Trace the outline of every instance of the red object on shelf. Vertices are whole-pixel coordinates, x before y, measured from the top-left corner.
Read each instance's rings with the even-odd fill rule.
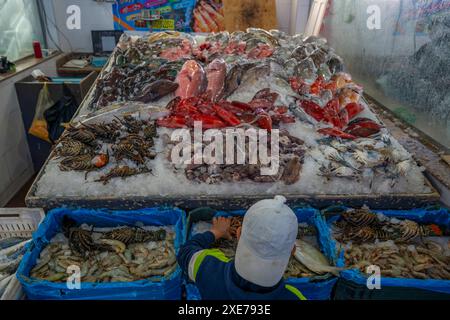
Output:
[[[38,59],[43,58],[42,52],[41,45],[39,41],[34,41],[33,44],[35,59],[36,57]]]

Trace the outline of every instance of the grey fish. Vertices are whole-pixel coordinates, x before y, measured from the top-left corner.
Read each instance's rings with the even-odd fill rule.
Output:
[[[274,47],[278,46],[280,44],[279,43],[276,37],[275,37],[269,32],[263,29],[257,28],[247,28],[247,33],[255,35],[262,39],[264,39],[266,43],[270,44]]]
[[[242,78],[242,83],[249,84],[258,82],[262,78],[267,76],[270,75],[271,70],[270,65],[266,64],[261,64],[251,68],[245,72],[243,77]]]
[[[223,96],[225,97],[225,98],[229,96],[238,88],[241,83],[242,78],[243,76],[244,70],[240,64],[234,64],[227,73],[227,75],[225,81],[225,87]]]
[[[291,58],[293,58],[299,61],[304,59],[308,57],[313,53],[315,49],[313,45],[309,44],[304,44],[306,45],[301,45],[296,48],[292,51]]]
[[[294,68],[294,72],[295,76],[305,79],[314,81],[314,80],[317,75],[317,70],[313,60],[309,57],[304,59],[297,63],[297,64]]]
[[[143,88],[142,94],[134,99],[134,101],[138,101],[140,102],[147,103],[158,100],[163,97],[177,90],[178,84],[170,80],[160,79],[150,84]]]
[[[224,48],[228,43],[230,38],[230,36],[229,32],[225,31],[223,32],[213,33],[207,36],[208,37],[204,40],[207,42],[214,42],[216,41],[221,43]]]
[[[340,57],[336,55],[332,55],[329,59],[327,63],[328,66],[331,72],[334,74],[345,71],[344,70],[344,63],[341,57]]]
[[[239,88],[243,86],[252,86],[256,83],[262,78],[270,74],[270,66],[267,64],[259,64],[255,66],[254,64],[249,64],[245,65],[234,65],[227,76],[225,94],[224,96],[225,98],[229,96]],[[249,66],[252,67],[247,70],[244,68],[248,68]]]
[[[330,265],[326,257],[318,250],[311,245],[301,239],[297,239],[295,245],[296,245],[295,256],[296,259],[310,270],[315,273],[320,274],[331,273],[337,276],[342,268],[334,267]]]

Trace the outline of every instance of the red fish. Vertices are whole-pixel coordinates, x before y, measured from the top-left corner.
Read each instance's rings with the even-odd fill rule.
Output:
[[[261,59],[269,57],[273,55],[274,49],[269,46],[270,45],[260,43],[258,46],[250,50],[248,54],[247,53],[248,58],[253,59]]]
[[[227,111],[217,104],[214,104],[213,107],[214,110],[219,117],[220,118],[228,124],[232,126],[236,126],[240,124],[241,123],[239,119],[231,112]]]
[[[330,100],[323,109],[324,113],[324,120],[329,123],[333,125],[335,127],[342,129],[344,125],[341,123],[341,119],[339,116],[339,112],[340,108],[339,101],[336,97],[335,99]]]
[[[335,128],[324,128],[318,130],[318,133],[325,135],[326,135],[339,138],[353,140],[357,138],[357,137],[351,134],[347,133]]]
[[[176,95],[182,98],[187,98],[201,95],[205,91],[206,83],[206,77],[204,69],[194,60],[188,60],[184,64],[177,77],[175,82],[180,85],[176,91]]]
[[[186,126],[186,124],[185,117],[181,116],[175,116],[170,116],[162,119],[158,119],[157,121],[157,125],[162,127],[173,128],[185,128]]]
[[[346,133],[359,137],[369,137],[377,133],[381,130],[382,127],[378,124],[372,120],[367,118],[359,118],[350,122],[348,126],[345,131]]]
[[[347,104],[344,109],[347,111],[348,117],[350,120],[360,113],[364,110],[364,108],[361,104],[353,102],[348,104]]]
[[[302,107],[308,115],[312,116],[316,121],[322,121],[325,117],[323,108],[322,108],[317,104],[311,101],[307,100],[302,100],[298,102],[301,108]]]
[[[173,47],[166,49],[161,52],[160,57],[164,58],[170,61],[174,61],[179,60],[183,58],[190,58],[192,54],[192,46],[191,44],[187,39],[183,40],[180,47]]]
[[[272,119],[269,114],[268,114],[262,109],[258,109],[256,110],[257,118],[257,123],[260,128],[265,129],[270,132],[271,132],[272,128]]]
[[[215,59],[207,66],[206,71],[206,76],[208,81],[207,90],[208,94],[209,94],[212,101],[219,99],[223,92],[224,88],[225,81],[227,68],[226,67],[226,63],[221,59]]]
[[[193,115],[192,115],[188,122],[189,125],[192,126],[194,125],[194,122],[202,122],[202,128],[205,129],[218,129],[227,127],[227,124],[217,117],[212,115],[197,114]]]
[[[315,95],[319,95],[321,91],[324,84],[324,81],[322,77],[320,76],[318,76],[315,82],[311,85],[310,89],[310,93]]]

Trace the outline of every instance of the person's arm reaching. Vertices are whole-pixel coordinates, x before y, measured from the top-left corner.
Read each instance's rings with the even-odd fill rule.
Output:
[[[205,249],[209,249],[215,240],[222,238],[226,238],[230,239],[231,237],[229,233],[230,221],[229,219],[223,217],[213,218],[213,225],[210,231],[200,234],[195,235],[192,239],[188,240],[180,249],[177,258],[177,260],[184,274],[189,274],[189,267],[193,258],[195,259],[195,255],[201,251]]]

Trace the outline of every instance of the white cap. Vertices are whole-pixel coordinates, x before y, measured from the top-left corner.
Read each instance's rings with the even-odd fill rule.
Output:
[[[282,196],[277,196],[273,199],[262,200],[254,204],[247,212],[244,218],[241,235],[237,248],[235,259],[235,265],[237,273],[246,280],[263,287],[271,287],[277,284],[281,279],[287,267],[294,246],[298,231],[298,221],[296,216],[292,210],[285,204],[286,198]]]

